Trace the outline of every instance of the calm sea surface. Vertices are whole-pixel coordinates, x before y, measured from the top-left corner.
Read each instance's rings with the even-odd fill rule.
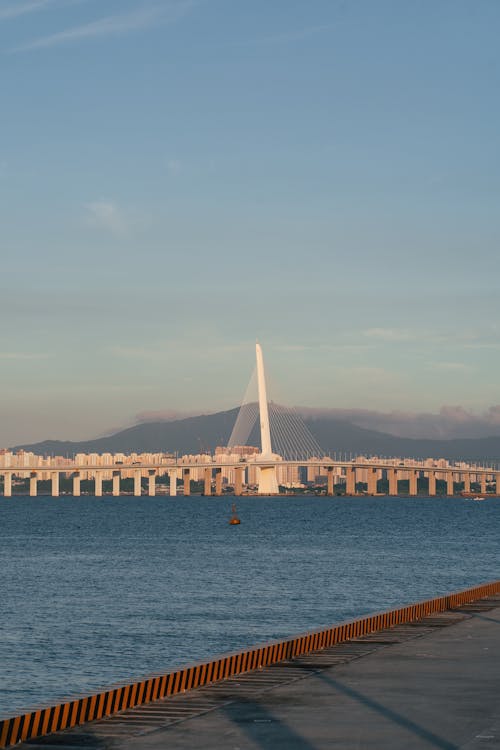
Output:
[[[500,499],[480,503],[465,499],[323,498],[238,498],[238,511],[243,523],[238,527],[228,526],[232,498],[16,498],[0,500],[0,715],[8,715],[29,707],[98,688],[255,643],[473,585],[500,577],[499,542]]]

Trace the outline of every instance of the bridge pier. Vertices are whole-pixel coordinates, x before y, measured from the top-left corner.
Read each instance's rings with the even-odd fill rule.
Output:
[[[75,472],[73,476],[73,488],[72,492],[74,497],[80,497],[81,493],[81,473],[79,472]]]
[[[190,496],[191,492],[190,479],[190,469],[188,468],[184,468],[183,471],[183,492],[184,496]]]
[[[481,494],[485,494],[486,492],[486,473],[485,475],[484,473],[480,475],[480,490]]]
[[[31,472],[30,476],[29,487],[29,493],[30,497],[36,497],[37,495],[37,486],[38,476],[36,472]]]
[[[470,471],[469,473],[468,471],[463,474],[464,492],[470,493],[471,489],[471,478]]]
[[[102,497],[103,491],[103,477],[102,472],[96,470],[94,478],[94,491],[96,497]]]
[[[453,472],[449,471],[448,471],[446,475],[446,492],[447,496],[453,496],[454,492],[454,485]]]
[[[367,491],[369,495],[375,495],[377,492],[377,470],[370,466],[367,470]]]
[[[241,467],[237,467],[235,470],[235,483],[234,492],[235,496],[239,496],[242,494],[244,469]]]
[[[500,494],[500,472],[497,472],[495,475],[495,494]]]
[[[154,469],[148,471],[148,496],[153,498],[156,494],[156,472]]]
[[[428,474],[428,493],[430,497],[432,497],[436,496],[436,472],[434,471],[429,471]]]
[[[11,497],[12,495],[12,472],[5,472],[4,475],[4,496],[7,497]]]
[[[415,470],[411,470],[409,473],[409,495],[412,496],[416,496],[417,494],[417,486],[418,472]]]
[[[59,497],[59,472],[52,472],[51,475],[51,496],[54,497]]]
[[[221,496],[222,494],[222,468],[218,466],[215,470],[215,495],[217,496]]]
[[[211,496],[212,492],[212,467],[208,468],[205,468],[204,473],[204,496]]]
[[[333,467],[328,466],[330,467],[327,467],[327,495],[329,496],[333,496],[334,494],[334,472]]]
[[[112,474],[112,496],[117,497],[120,495],[120,485],[121,475],[120,471],[113,471]]]
[[[279,490],[276,473],[276,465],[259,467],[258,474],[258,495],[268,495],[270,496],[279,494]]]
[[[171,497],[177,496],[177,469],[168,469],[169,483],[169,492]]]
[[[397,474],[396,469],[388,469],[387,473],[388,479],[388,491],[390,496],[397,496],[398,492],[398,485]]]
[[[136,497],[140,497],[142,493],[141,480],[141,470],[139,469],[134,471],[134,496]]]
[[[346,466],[346,495],[356,495],[356,472],[355,468],[351,466]]]

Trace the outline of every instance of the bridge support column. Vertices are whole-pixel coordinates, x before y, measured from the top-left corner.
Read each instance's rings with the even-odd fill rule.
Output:
[[[412,496],[416,496],[417,494],[417,480],[418,474],[416,470],[411,470],[409,473],[409,495]]]
[[[140,497],[142,493],[141,480],[141,470],[139,469],[134,471],[134,496],[136,497]]]
[[[453,472],[449,471],[448,471],[446,475],[446,492],[447,496],[453,496],[454,492],[454,485]]]
[[[351,466],[346,466],[346,495],[355,495],[356,491],[356,477],[355,468]]]
[[[276,465],[259,467],[258,476],[258,494],[266,496],[276,495],[279,494],[279,490],[276,472]]]
[[[37,495],[37,482],[38,478],[36,472],[31,472],[30,476],[29,489],[29,493],[30,497],[36,497]]]
[[[204,496],[211,496],[212,492],[212,469],[207,467],[204,471]]]
[[[397,496],[398,492],[398,485],[396,469],[388,469],[387,473],[388,475],[388,491],[390,496]]]
[[[183,471],[183,492],[184,496],[188,496],[191,494],[190,479],[190,469],[188,468],[184,468]]]
[[[234,492],[235,496],[239,496],[242,494],[243,482],[244,469],[241,467],[237,467],[235,470],[235,483]]]
[[[117,498],[120,494],[120,484],[121,476],[120,471],[113,471],[112,474],[112,495]]]
[[[154,497],[156,493],[156,472],[154,469],[148,471],[148,496],[150,497]]]
[[[367,490],[368,494],[373,495],[377,494],[377,469],[371,467],[367,469]]]
[[[169,492],[171,497],[176,496],[177,494],[177,469],[172,469],[168,471],[169,481]]]
[[[463,475],[463,482],[464,486],[463,491],[469,493],[470,493],[471,489],[471,477],[470,472],[465,472]]]
[[[329,496],[333,496],[334,494],[334,468],[332,467],[327,467],[327,495]]]
[[[5,473],[4,474],[4,496],[7,497],[11,497],[12,495],[12,472],[7,472]]]
[[[222,494],[222,469],[221,467],[217,467],[215,471],[215,495],[217,496],[221,496]]]
[[[81,493],[81,476],[80,472],[75,472],[73,476],[73,484],[72,493],[74,497],[80,497]]]
[[[485,475],[484,473],[480,475],[480,488],[481,494],[485,494],[486,492],[486,473]]]
[[[495,475],[495,492],[498,496],[500,493],[500,472],[497,472]]]
[[[51,496],[54,497],[59,497],[59,472],[52,472],[51,475]]]
[[[430,497],[432,497],[436,496],[436,473],[433,471],[429,471],[428,474],[428,493]]]
[[[103,477],[102,472],[96,471],[95,473],[94,482],[94,486],[95,496],[98,497],[102,497],[103,491]]]

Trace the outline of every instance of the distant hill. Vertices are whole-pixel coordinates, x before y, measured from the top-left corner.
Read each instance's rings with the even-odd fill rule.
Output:
[[[84,441],[70,441],[48,440],[38,443],[16,446],[14,450],[22,449],[44,455],[70,455],[81,452],[89,453],[120,452],[167,452],[183,454],[196,454],[202,452],[213,452],[216,446],[227,444],[238,413],[236,408],[228,411],[170,421],[159,421],[142,423],[107,437]],[[400,456],[420,458],[441,457],[453,460],[467,459],[500,462],[500,437],[440,440],[402,438],[356,426],[347,421],[328,416],[310,416],[304,420],[312,433],[327,454],[337,452],[378,456]],[[258,446],[258,430],[254,430],[249,442]]]

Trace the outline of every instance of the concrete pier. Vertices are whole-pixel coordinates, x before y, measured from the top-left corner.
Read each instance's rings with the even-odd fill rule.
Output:
[[[222,469],[218,466],[215,470],[215,495],[218,496],[222,495]]]
[[[175,497],[177,494],[177,469],[172,469],[168,471],[170,492],[170,496]]]
[[[471,484],[470,473],[466,471],[463,475],[463,478],[464,492],[470,493],[471,488]],[[498,491],[498,485],[497,487],[497,493]]]
[[[335,477],[334,476],[333,467],[327,467],[327,495],[329,496],[333,496],[334,492],[334,481]]]
[[[241,496],[243,487],[244,469],[243,468],[235,468],[235,481],[234,492],[235,496]]]
[[[354,467],[348,466],[346,469],[346,495],[354,495],[356,491],[356,471]]]
[[[135,470],[134,473],[134,496],[136,497],[140,497],[142,492],[141,481],[141,470]]]
[[[57,472],[51,472],[51,496],[54,497],[59,497],[59,482],[60,474]]]
[[[417,483],[418,475],[417,471],[413,470],[412,469],[409,473],[409,495],[412,496],[416,496],[417,494]]]
[[[389,495],[393,496],[397,496],[398,492],[398,483],[396,471],[395,469],[389,469],[387,473],[388,479],[389,491]]]
[[[191,487],[190,470],[186,468],[184,469],[183,470],[183,492],[184,496],[189,496],[191,493]]]
[[[95,475],[95,488],[94,492],[96,497],[102,497],[103,491],[103,476],[102,472],[96,472]]]
[[[204,471],[204,496],[210,496],[212,492],[212,469],[207,467]]]
[[[11,497],[12,495],[12,473],[10,472],[5,472],[4,477],[4,496],[7,497]]]
[[[375,495],[377,491],[377,469],[372,467],[367,469],[367,492],[371,495]]]
[[[148,473],[148,496],[153,497],[155,496],[156,492],[156,471],[154,470],[149,470]]]

